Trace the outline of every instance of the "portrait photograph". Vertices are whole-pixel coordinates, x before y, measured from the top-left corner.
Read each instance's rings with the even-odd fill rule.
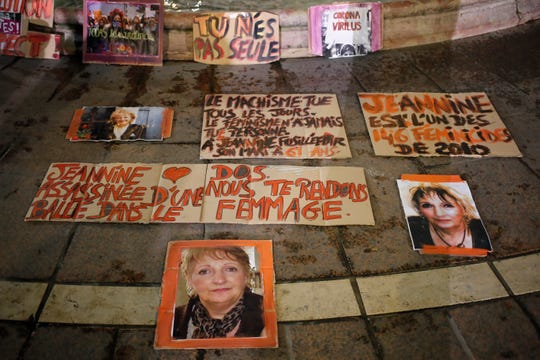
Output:
[[[89,107],[84,107],[75,111],[71,124],[66,137],[71,141],[135,141],[139,140],[150,141],[160,141],[169,136],[170,138],[172,122],[173,110],[169,108],[159,107],[133,107],[111,106],[93,106]]]
[[[467,182],[456,175],[404,175],[398,182],[399,191],[412,243],[413,250],[421,250],[436,248],[444,252],[467,255],[474,255],[475,251],[470,251],[466,249],[478,249],[482,250],[479,254],[492,251],[491,241],[478,212]]]
[[[161,304],[158,313],[154,347],[158,349],[181,348],[185,349],[204,348],[240,348],[277,347],[277,324],[274,295],[274,276],[271,240],[187,240],[169,242],[162,285]]]

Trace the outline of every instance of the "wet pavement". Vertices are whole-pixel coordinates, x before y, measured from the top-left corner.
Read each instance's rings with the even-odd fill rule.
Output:
[[[286,59],[267,65],[235,66],[212,66],[190,62],[165,62],[161,68],[82,64],[80,56],[63,57],[60,61],[0,57],[0,126],[1,132],[0,193],[2,201],[0,268],[0,351],[3,359],[398,359],[408,358],[461,359],[540,358],[540,241],[539,237],[540,171],[540,20],[511,29],[456,41],[375,53],[364,57],[330,60],[322,58]],[[203,96],[209,93],[335,93],[338,97],[352,153],[352,159],[328,160],[240,160],[245,163],[320,166],[357,166],[365,169],[376,225],[327,227],[278,225],[198,224],[154,224],[150,225],[28,222],[22,220],[51,162],[95,162],[203,163],[199,156]],[[157,351],[153,349],[154,325],[167,242],[186,239],[273,239],[280,346],[276,349],[198,350]],[[356,94],[360,92],[402,92],[486,92],[523,153],[523,158],[387,158],[374,155]],[[395,180],[404,173],[459,174],[467,181],[492,241],[494,252],[483,259],[420,255],[412,251]],[[89,105],[171,106],[175,112],[172,137],[161,143],[71,143],[63,138],[75,109]]]

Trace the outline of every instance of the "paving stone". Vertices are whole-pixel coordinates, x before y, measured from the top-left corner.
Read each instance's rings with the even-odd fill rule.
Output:
[[[21,323],[5,322],[0,322],[0,355],[1,353],[4,360],[14,360],[19,358],[19,354],[30,331],[25,325]]]
[[[538,305],[540,301],[540,292],[536,292],[536,293],[520,296],[519,299],[525,306],[527,310],[533,317],[534,321],[538,324],[540,323],[540,306],[538,306]]]
[[[202,234],[202,226],[198,224],[88,224],[78,224],[71,244],[58,275],[58,281],[69,282],[107,282],[130,283],[161,283],[166,251],[168,242],[175,240],[199,239]]]
[[[454,327],[444,310],[424,310],[426,311],[396,314],[370,318],[374,328],[374,334],[382,349],[384,359],[403,359],[405,355],[420,359],[464,359],[468,357],[467,349],[464,349],[454,331]]]
[[[129,287],[66,285],[55,285],[48,299],[40,319],[41,322],[62,323],[120,325],[151,325],[155,323],[159,300],[160,289],[156,287]]]
[[[440,90],[429,76],[412,65],[416,54],[410,54],[415,50],[405,49],[402,51],[383,51],[372,54],[361,61],[354,61],[351,66],[354,76],[361,85],[361,92],[393,92],[416,91],[436,92]],[[437,48],[441,47],[440,43]]]
[[[328,319],[333,318],[360,316],[360,310],[356,303],[356,299],[349,280],[339,280],[299,283],[278,284],[276,287],[276,296],[277,302],[276,307],[279,321],[290,321]],[[337,303],[334,301],[335,297],[341,300]]]
[[[37,159],[27,159],[32,156],[22,150],[13,150],[0,164],[0,195],[2,199],[2,229],[0,259],[0,276],[10,278],[41,280],[48,279],[53,273],[67,243],[69,235],[73,228],[72,224],[48,223],[24,222],[24,218],[48,166]]]
[[[0,319],[11,320],[28,320],[31,316],[35,316],[36,312],[45,292],[47,285],[46,283],[34,283],[16,282],[0,281],[0,294],[3,294],[0,298]]]
[[[159,359],[161,352],[153,348],[154,336],[154,330],[140,329],[126,329],[124,330],[119,330],[118,336],[114,352],[114,358],[118,360],[144,360]]]
[[[514,294],[518,295],[540,291],[540,254],[534,254],[532,255],[524,256],[517,258],[508,259],[494,262],[495,266],[509,286]],[[526,272],[522,271],[527,268]]]
[[[359,286],[361,295],[367,314],[380,314],[446,306],[503,297],[509,295],[486,263],[469,265],[398,274],[360,278],[356,278]]]
[[[84,360],[107,359],[111,356],[113,349],[114,330],[110,328],[78,327],[63,326],[47,326],[40,327],[35,331],[25,352],[23,358],[28,359],[75,359]]]
[[[208,93],[217,93],[230,94],[234,93],[243,94],[248,94],[285,93],[289,93],[287,85],[281,77],[280,66],[278,62],[274,64],[242,65],[224,65],[213,68],[212,78],[207,81],[213,86]]]
[[[364,359],[376,359],[377,357],[362,319],[347,319],[336,322],[304,323],[286,325],[285,330],[285,335],[289,337],[292,344],[292,357],[299,359],[328,359],[329,357],[335,360],[346,360],[359,358]]]
[[[540,357],[540,343],[537,332],[532,324],[516,303],[509,299],[504,299],[486,303],[473,304],[448,310],[454,320],[456,325],[475,358],[480,359],[525,358],[532,359]]]
[[[144,142],[137,142],[137,144],[113,144],[108,149],[108,153],[106,157],[106,162],[129,162],[125,159],[131,159],[130,162],[152,163],[165,164],[169,163],[176,164],[184,163],[189,164],[200,163],[200,154],[198,145],[186,144],[179,144],[166,140],[163,144]],[[199,141],[200,137],[196,140]]]

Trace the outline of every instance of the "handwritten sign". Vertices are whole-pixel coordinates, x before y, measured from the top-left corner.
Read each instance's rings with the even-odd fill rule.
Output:
[[[481,92],[452,94],[442,93],[359,93],[358,96],[374,149],[377,155],[390,156],[460,156],[483,157],[491,156],[508,157],[520,157],[521,154],[510,133],[503,123],[486,94]]]
[[[219,158],[347,158],[351,157],[343,121],[336,96],[332,94],[259,94],[245,95],[235,94],[219,95],[205,96],[200,158],[206,159]]]
[[[0,1],[0,54],[5,55],[34,58],[58,59],[60,55],[60,43],[61,39],[60,35],[42,32],[28,30],[29,23],[45,27],[52,28],[54,17],[54,0],[22,0],[20,1]]]
[[[322,225],[374,224],[367,186],[363,169],[355,167],[314,167],[231,164],[120,164],[52,163],[26,215],[25,221],[75,221],[143,223],[153,222],[170,223],[200,222],[256,224],[273,223]]]
[[[360,56],[381,49],[382,45],[382,5],[377,2],[364,2],[360,3],[340,3],[310,6],[308,10],[308,17],[309,43],[311,52],[316,55],[322,55],[331,58],[354,56]]]
[[[22,31],[22,18],[20,13],[8,12],[0,12],[0,34],[19,35]]]
[[[213,13],[194,15],[193,20],[193,49],[195,61],[210,64],[252,64],[273,62],[279,60],[280,56],[279,27],[279,16],[268,12],[226,12],[222,13]]]

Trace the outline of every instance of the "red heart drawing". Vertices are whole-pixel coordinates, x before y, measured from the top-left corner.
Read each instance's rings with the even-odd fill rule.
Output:
[[[190,168],[184,167],[170,167],[165,170],[162,175],[163,178],[171,180],[174,184],[179,179],[189,174],[190,174],[191,170]]]

